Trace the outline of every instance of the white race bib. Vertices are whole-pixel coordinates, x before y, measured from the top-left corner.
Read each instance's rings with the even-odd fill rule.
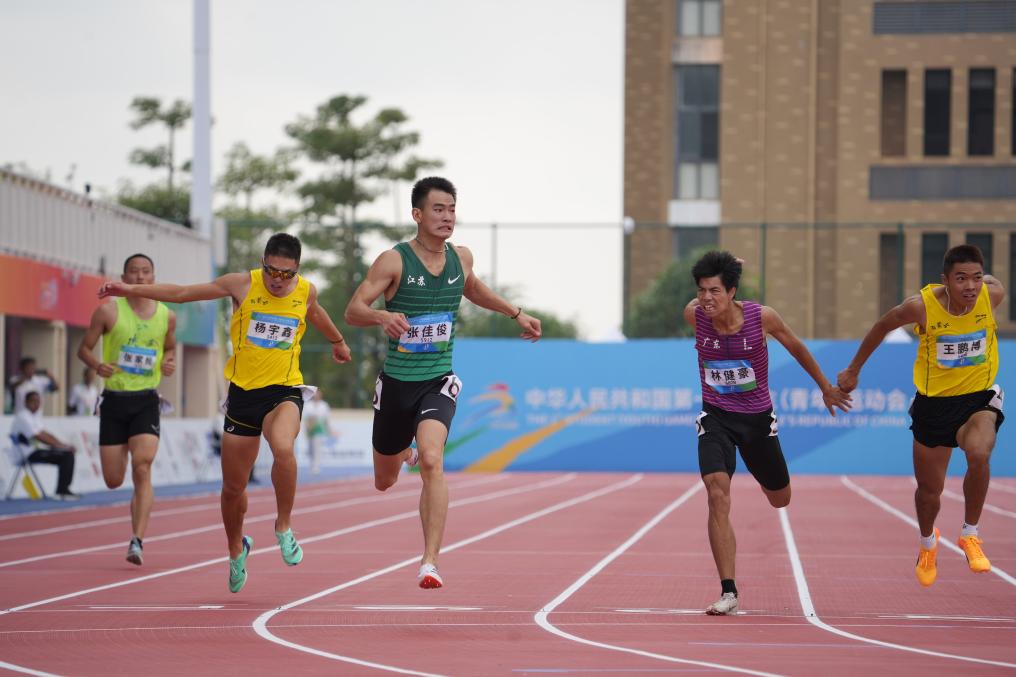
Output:
[[[435,313],[409,318],[410,328],[399,337],[398,351],[415,353],[428,352],[443,352],[447,350],[451,338],[453,325],[451,312]]]
[[[703,368],[704,381],[718,393],[725,394],[750,391],[756,389],[757,385],[754,371],[750,360],[721,360],[719,361],[703,361]]]
[[[977,332],[961,335],[941,335],[936,337],[936,354],[938,366],[942,368],[953,368],[971,366],[983,363],[987,358],[987,335],[985,329]]]
[[[147,348],[131,345],[126,345],[121,348],[118,359],[117,365],[122,371],[127,373],[147,376],[152,375],[157,356],[157,350],[153,348]]]
[[[296,318],[274,315],[266,313],[254,312],[248,324],[246,336],[248,342],[263,348],[277,348],[283,350],[291,349],[295,338],[299,322]]]

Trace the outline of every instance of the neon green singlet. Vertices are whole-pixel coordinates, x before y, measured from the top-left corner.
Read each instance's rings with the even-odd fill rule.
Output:
[[[109,378],[105,380],[105,387],[112,391],[136,391],[156,388],[161,381],[161,365],[168,326],[169,310],[163,303],[157,302],[155,313],[148,319],[142,319],[136,315],[126,299],[121,297],[116,299],[117,318],[114,326],[103,338],[103,361],[117,365],[118,370]]]

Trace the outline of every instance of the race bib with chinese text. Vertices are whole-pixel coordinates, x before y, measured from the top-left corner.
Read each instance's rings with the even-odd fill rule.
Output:
[[[121,370],[127,373],[147,376],[152,374],[157,356],[157,350],[153,348],[147,348],[131,345],[126,345],[121,348],[118,360],[117,365]]]
[[[720,394],[750,391],[756,389],[757,385],[754,371],[749,360],[722,360],[718,361],[703,361],[704,382]]]
[[[398,352],[410,352],[414,353],[431,352],[442,352],[447,351],[452,332],[452,312],[435,313],[409,318],[410,328],[399,337]]]
[[[299,325],[299,319],[265,313],[253,312],[248,326],[246,336],[249,342],[260,347],[287,350],[291,348]]]
[[[986,330],[981,330],[973,333],[960,335],[939,335],[936,339],[936,353],[938,366],[942,368],[953,368],[979,365],[987,360],[987,343]]]

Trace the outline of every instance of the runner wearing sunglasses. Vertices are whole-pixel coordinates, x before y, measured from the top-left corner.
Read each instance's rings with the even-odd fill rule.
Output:
[[[258,454],[262,434],[273,452],[272,478],[277,502],[275,533],[286,565],[298,565],[304,555],[291,529],[291,514],[295,500],[297,469],[293,446],[300,429],[304,393],[312,393],[314,389],[305,385],[300,369],[300,341],[309,322],[332,343],[332,359],[339,364],[350,362],[350,349],[327,313],[318,302],[316,287],[298,274],[302,246],[297,238],[280,232],[268,239],[260,270],[226,274],[209,283],[189,285],[105,283],[98,295],[136,297],[179,303],[231,297],[234,302],[230,330],[233,352],[225,368],[225,377],[230,381],[222,442],[222,484],[221,507],[230,556],[229,590],[238,593],[248,579],[245,564],[254,539],[243,534],[243,520],[247,507],[246,485]]]

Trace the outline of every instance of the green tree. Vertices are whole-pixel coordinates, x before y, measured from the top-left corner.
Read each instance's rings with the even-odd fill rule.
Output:
[[[709,248],[704,248],[691,253],[686,257],[672,263],[660,273],[649,289],[634,299],[623,325],[623,332],[627,338],[657,338],[694,336],[694,329],[684,322],[683,311],[688,302],[696,296],[697,288],[691,272],[694,264]],[[742,275],[741,284],[737,289],[736,298],[741,299],[757,298],[757,287],[751,278]]]
[[[283,192],[298,176],[298,172],[291,166],[295,156],[291,151],[279,150],[272,156],[255,155],[244,143],[238,142],[225,154],[226,166],[217,182],[217,189],[231,198],[233,202],[218,211],[218,216],[224,219],[227,225],[227,256],[226,269],[232,271],[248,268],[256,265],[262,254],[264,243],[270,234],[284,229],[290,219],[277,206],[255,209],[253,205],[254,195],[266,191]]]
[[[121,187],[117,195],[117,201],[123,205],[162,219],[185,225],[189,225],[189,217],[190,193],[187,187],[175,187],[170,191],[164,186],[159,184],[137,187],[126,181]]]
[[[300,236],[308,250],[328,253],[327,257],[311,258],[304,267],[309,272],[318,272],[322,281],[320,292],[326,308],[334,315],[341,311],[366,271],[360,240],[362,233],[376,230],[392,240],[404,234],[404,230],[358,219],[357,210],[385,193],[397,181],[414,181],[422,171],[441,166],[440,161],[417,157],[410,152],[419,142],[419,133],[403,129],[409,118],[399,109],[384,108],[362,123],[354,119],[367,101],[366,97],[339,95],[320,105],[313,116],[303,116],[286,127],[286,132],[296,143],[296,150],[316,167],[315,176],[298,185],[297,192],[302,201]],[[377,331],[348,330],[357,364],[358,370],[328,368],[317,371],[316,362],[308,359],[308,372],[326,386],[333,404],[352,406],[362,403],[379,366],[384,343]],[[305,342],[308,350],[317,350],[315,337]]]
[[[182,100],[178,100],[164,107],[159,99],[154,97],[135,97],[129,106],[136,115],[130,126],[137,131],[152,124],[162,124],[168,132],[168,143],[151,148],[138,148],[132,151],[130,158],[131,163],[158,169],[164,167],[168,170],[167,194],[174,194],[174,173],[177,168],[175,162],[175,134],[190,119],[192,112],[190,104]]]

